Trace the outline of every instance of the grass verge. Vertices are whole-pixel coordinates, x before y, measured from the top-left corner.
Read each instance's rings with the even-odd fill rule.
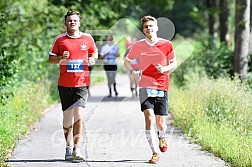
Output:
[[[223,79],[213,80],[205,78],[192,84],[188,84],[186,88],[177,88],[173,85],[170,90],[170,104],[171,112],[174,118],[175,125],[180,126],[190,137],[191,135],[193,141],[200,144],[204,150],[207,150],[213,153],[217,156],[220,157],[233,166],[240,167],[247,167],[252,166],[252,137],[252,104],[251,102],[252,96],[251,92],[247,90],[245,86],[240,84],[238,81],[232,81],[228,79]]]
[[[15,96],[10,99],[4,106],[0,106],[0,146],[0,163],[3,167],[3,160],[7,159],[15,145],[17,140],[30,131],[32,127],[31,125],[41,117],[45,108],[49,106],[48,102],[49,90],[49,86],[46,86],[45,82],[42,84],[28,82],[23,86],[18,88],[15,93]]]

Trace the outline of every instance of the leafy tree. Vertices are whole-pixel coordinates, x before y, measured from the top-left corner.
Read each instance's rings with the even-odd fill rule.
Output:
[[[177,33],[185,37],[191,37],[195,35],[196,34],[201,34],[206,28],[205,29],[207,18],[205,12],[206,8],[206,4],[202,1],[198,1],[188,0],[187,1],[181,0],[175,0],[173,6],[168,12],[163,13],[163,16],[168,18],[171,19],[174,24],[176,29],[176,33]]]
[[[0,36],[1,34],[0,43],[1,41],[0,50],[0,96],[0,103],[4,103],[10,96],[14,94],[13,87],[17,87],[21,84],[26,84],[23,82],[27,80],[34,81],[40,81],[53,73],[50,71],[53,70],[50,66],[48,68],[47,65],[48,57],[47,57],[52,41],[59,32],[63,32],[63,15],[67,11],[65,8],[49,5],[46,0],[44,1],[37,0],[21,1],[12,0],[12,1],[1,2],[1,15]],[[61,16],[62,18],[62,22],[58,20]]]
[[[19,60],[16,55],[17,51],[16,47],[13,43],[13,38],[11,38],[11,34],[6,33],[8,30],[10,25],[8,24],[10,13],[11,4],[15,2],[15,0],[4,0],[0,2],[0,12],[1,10],[0,17],[0,23],[1,21],[0,28],[0,79],[0,103],[4,102],[12,93],[13,92],[4,89],[7,85],[11,87],[13,86],[16,80],[16,75],[18,71],[18,67],[17,66],[19,62]]]
[[[13,4],[11,10],[10,19],[8,22],[11,27],[7,30],[8,34],[12,34],[13,44],[17,49],[16,57],[18,57],[20,61],[19,70],[19,81],[25,80],[29,80],[36,81],[46,76],[45,69],[44,69],[47,62],[47,58],[43,55],[47,55],[50,47],[49,40],[52,39],[52,35],[55,30],[59,31],[60,28],[63,32],[63,17],[61,22],[57,20],[60,17],[54,18],[57,14],[60,8],[48,8],[48,3],[45,1],[33,0],[35,1],[27,1],[17,2]],[[40,8],[36,8],[39,3]],[[55,13],[51,16],[50,13]]]

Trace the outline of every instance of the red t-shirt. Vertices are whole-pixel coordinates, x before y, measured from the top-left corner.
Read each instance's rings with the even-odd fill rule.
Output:
[[[142,76],[140,81],[139,82],[139,87],[145,88],[149,88],[157,90],[163,90],[167,91],[169,86],[169,73],[167,74],[158,73],[156,69],[156,65],[160,64],[163,66],[167,66],[169,62],[170,61],[174,59],[175,59],[175,54],[173,46],[171,42],[167,40],[160,38],[158,38],[158,42],[154,44],[150,44],[146,39],[141,40],[135,43],[129,52],[126,58],[130,61],[134,60],[134,59],[138,58],[139,63],[139,67],[142,71]]]
[[[70,55],[67,59],[67,61],[63,62],[60,66],[60,74],[59,78],[58,83],[59,86],[70,87],[76,87],[89,86],[90,84],[90,79],[88,67],[87,59],[89,55],[95,52],[97,52],[97,48],[95,44],[94,40],[90,34],[80,32],[80,36],[75,38],[70,36],[66,33],[57,36],[53,44],[52,50],[49,54],[53,56],[62,55],[64,51],[69,51]]]

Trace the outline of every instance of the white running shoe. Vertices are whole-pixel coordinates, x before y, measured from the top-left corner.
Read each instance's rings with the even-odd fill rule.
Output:
[[[79,148],[76,148],[73,150],[72,157],[73,160],[84,161],[84,157],[81,153]]]
[[[72,146],[68,146],[66,147],[65,160],[68,161],[72,160],[72,151],[73,153],[72,149],[73,150]]]

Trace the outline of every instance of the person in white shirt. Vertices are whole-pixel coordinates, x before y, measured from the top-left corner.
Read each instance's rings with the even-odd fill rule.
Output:
[[[107,38],[107,44],[102,47],[101,50],[101,54],[100,52],[101,58],[105,59],[104,60],[104,69],[106,72],[106,74],[108,82],[109,93],[108,97],[112,97],[112,86],[113,84],[115,96],[118,96],[118,93],[116,87],[116,81],[117,63],[117,57],[121,56],[120,55],[118,46],[113,42],[113,37],[112,35],[108,35]]]

